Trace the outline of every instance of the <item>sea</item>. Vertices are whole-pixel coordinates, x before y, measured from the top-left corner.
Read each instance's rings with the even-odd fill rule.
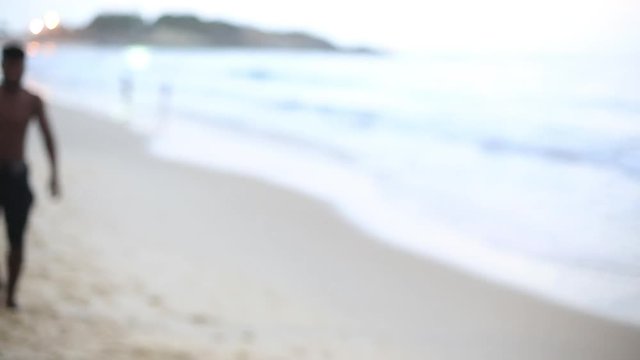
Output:
[[[144,135],[149,152],[162,158],[224,172],[256,177],[325,201],[355,225],[389,246],[461,269],[476,276],[595,315],[640,326],[640,66],[640,54],[588,53],[393,53],[367,54],[290,50],[168,48],[30,43],[26,84],[50,102],[101,114]]]

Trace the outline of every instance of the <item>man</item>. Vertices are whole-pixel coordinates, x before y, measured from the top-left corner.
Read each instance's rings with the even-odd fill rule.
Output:
[[[44,139],[51,167],[50,189],[52,196],[57,197],[59,193],[55,146],[42,100],[38,97],[23,88],[21,82],[24,69],[25,57],[23,49],[18,44],[8,44],[3,48],[2,59],[3,81],[0,87],[0,211],[4,211],[9,242],[9,247],[7,263],[8,275],[6,298],[6,307],[13,309],[17,308],[15,296],[23,260],[23,237],[33,197],[28,182],[28,169],[24,159],[25,136],[28,125],[31,119],[36,119]]]

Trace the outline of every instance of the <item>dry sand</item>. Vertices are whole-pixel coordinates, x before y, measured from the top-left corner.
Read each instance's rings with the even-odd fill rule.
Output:
[[[16,314],[0,309],[0,359],[346,359],[350,360],[399,359],[640,359],[640,329],[583,314],[490,283],[442,265],[396,251],[358,231],[324,203],[251,178],[202,170],[153,158],[144,151],[143,140],[120,126],[87,114],[54,107],[52,113],[61,148],[63,199],[59,202],[51,201],[45,193],[46,165],[38,138],[30,138],[31,182],[38,195],[29,229],[27,268],[18,297],[23,309]]]

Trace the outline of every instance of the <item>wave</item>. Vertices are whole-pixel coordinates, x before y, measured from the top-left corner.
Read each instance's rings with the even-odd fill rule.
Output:
[[[553,161],[569,163],[584,163],[606,168],[611,168],[615,170],[631,176],[640,178],[640,139],[631,139],[626,144],[618,145],[612,148],[597,150],[582,148],[576,148],[562,147],[560,143],[555,146],[521,143],[499,138],[489,138],[479,142],[480,147],[485,151],[493,153],[513,153],[519,155],[531,156],[548,159]]]

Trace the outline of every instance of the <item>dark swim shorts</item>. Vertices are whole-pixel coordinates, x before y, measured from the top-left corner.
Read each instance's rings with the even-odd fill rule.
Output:
[[[0,209],[4,211],[6,226],[11,247],[21,246],[29,212],[33,201],[33,196],[28,181],[28,170],[25,162],[8,162],[4,163],[0,162]]]

